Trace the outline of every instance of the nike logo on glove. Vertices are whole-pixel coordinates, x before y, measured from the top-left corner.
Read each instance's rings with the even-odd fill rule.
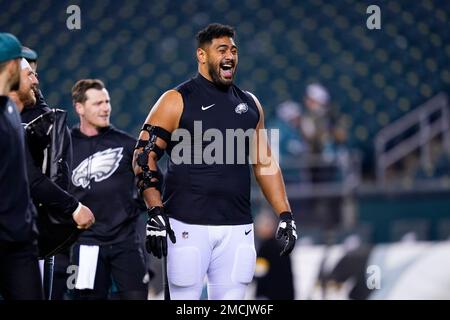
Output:
[[[205,107],[202,105],[201,109],[204,111],[214,106],[216,104],[212,104],[210,105]]]

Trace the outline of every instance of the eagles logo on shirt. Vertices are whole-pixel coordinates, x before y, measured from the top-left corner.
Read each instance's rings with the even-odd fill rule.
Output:
[[[89,186],[92,178],[96,182],[102,181],[108,178],[116,171],[123,156],[122,153],[124,147],[114,148],[115,149],[110,148],[106,150],[95,153],[84,160],[73,170],[72,177],[72,183],[76,186],[80,186],[84,188]]]
[[[236,106],[235,111],[238,114],[246,113],[248,110],[248,105],[245,103],[240,103],[240,104]]]

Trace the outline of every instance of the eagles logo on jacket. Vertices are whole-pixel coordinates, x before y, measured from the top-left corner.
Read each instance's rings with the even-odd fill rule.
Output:
[[[97,136],[86,136],[76,127],[71,130],[73,154],[70,192],[92,210],[95,216],[96,223],[81,235],[79,242],[83,244],[102,245],[120,242],[136,236],[136,221],[140,212],[135,200],[137,192],[136,191],[135,178],[132,168],[132,158],[136,140],[128,134],[111,126],[101,130]]]

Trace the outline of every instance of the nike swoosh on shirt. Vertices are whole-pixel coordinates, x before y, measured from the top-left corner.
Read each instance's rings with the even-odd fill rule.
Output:
[[[203,111],[208,109],[214,106],[216,104],[212,104],[211,105],[204,107],[203,104],[201,108]]]
[[[247,235],[253,230],[251,229],[247,231],[245,231],[245,235]]]

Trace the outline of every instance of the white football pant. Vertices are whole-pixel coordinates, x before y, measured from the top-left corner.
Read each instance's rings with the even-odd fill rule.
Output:
[[[240,300],[244,299],[247,286],[252,281],[255,269],[256,256],[253,224],[239,225],[211,226],[187,224],[171,218],[169,219],[176,236],[176,245],[168,239],[168,257],[167,262],[168,278],[171,298],[175,300],[198,300],[201,296],[205,275],[207,276],[208,299],[213,300]]]

